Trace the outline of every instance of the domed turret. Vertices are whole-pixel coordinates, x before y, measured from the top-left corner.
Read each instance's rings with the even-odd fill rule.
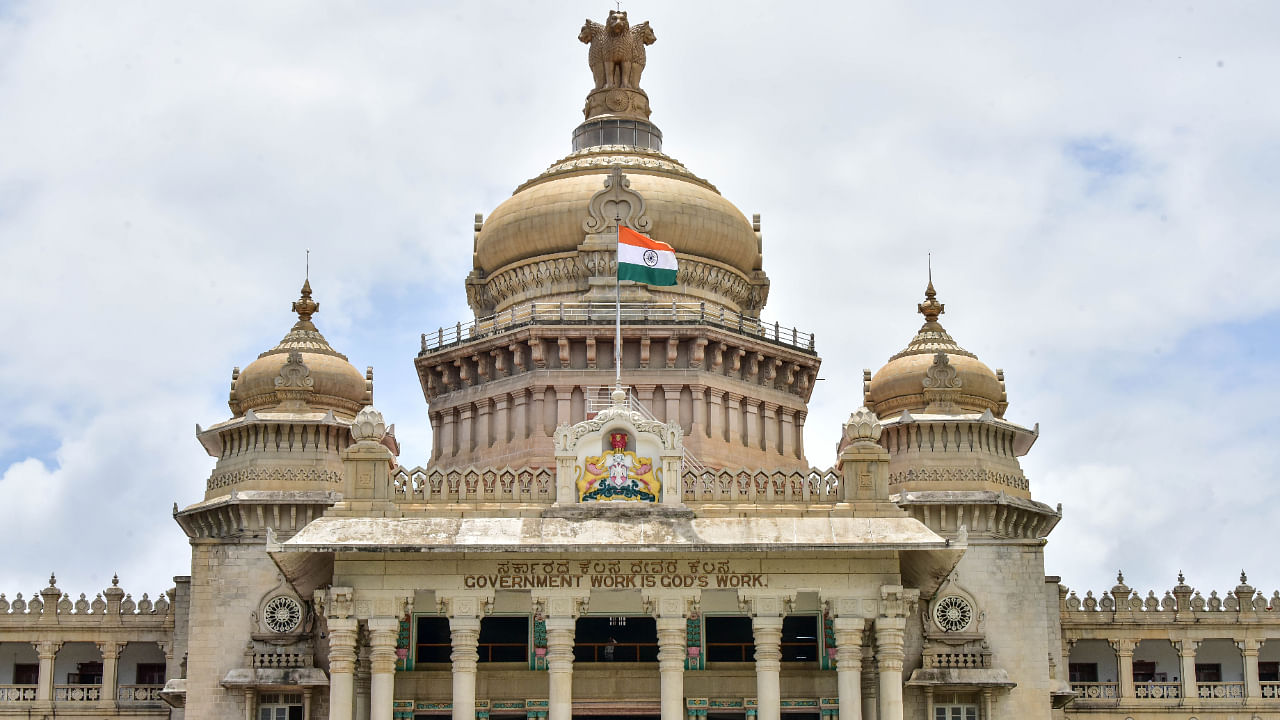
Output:
[[[348,362],[346,356],[333,349],[311,321],[312,317],[320,308],[313,299],[308,279],[302,287],[301,297],[291,305],[299,319],[277,345],[263,353],[242,371],[234,374],[229,402],[230,409],[238,417],[251,410],[275,409],[280,411],[299,410],[331,410],[338,416],[351,420],[362,407],[372,404],[372,368],[362,374]]]
[[[1002,373],[994,372],[973,354],[959,346],[938,321],[946,306],[936,300],[937,294],[930,279],[923,302],[917,306],[926,321],[906,348],[893,356],[870,380],[866,389],[866,403],[880,418],[890,418],[907,411],[916,413],[949,414],[992,412],[995,417],[1003,417],[1007,404]]]

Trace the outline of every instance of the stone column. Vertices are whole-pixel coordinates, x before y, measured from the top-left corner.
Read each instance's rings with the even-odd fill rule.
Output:
[[[1242,652],[1246,698],[1261,698],[1261,688],[1259,674],[1258,658],[1261,645],[1261,641],[1254,639],[1236,641]]]
[[[565,385],[554,387],[557,403],[556,426],[571,424],[571,401],[573,386]]]
[[[795,413],[795,433],[796,451],[795,458],[803,457],[804,451],[803,439],[804,435],[803,431],[807,412],[800,410]]]
[[[775,615],[753,614],[752,623],[755,645],[755,664],[757,683],[758,720],[780,720],[780,684],[781,652],[780,647],[782,624],[782,617],[780,613]],[[758,606],[764,604],[757,601]]]
[[[760,405],[762,401],[752,398],[744,398],[743,403],[746,412],[745,419],[745,426],[747,438],[746,443],[752,450],[760,450],[762,446],[761,421]]]
[[[473,409],[470,403],[466,403],[459,408],[458,431],[458,449],[456,456],[462,458],[469,457],[472,451],[473,413]]]
[[[572,694],[573,648],[576,623],[576,619],[571,615],[546,617],[545,622],[547,633],[547,655],[549,686],[549,697],[548,720],[572,720]]]
[[[833,601],[833,606],[837,607],[837,615],[832,621],[836,644],[837,682],[840,720],[862,720],[861,674],[862,666],[862,638],[866,623],[864,618],[840,613],[840,605],[851,605],[857,601]]]
[[[680,398],[682,386],[663,385],[663,389],[665,404],[666,422],[671,423],[680,424]]]
[[[781,434],[782,444],[780,452],[786,457],[791,458],[797,457],[795,440],[794,409],[785,407],[781,407],[778,412],[781,426]]]
[[[456,418],[457,414],[456,409],[452,408],[447,408],[441,412],[443,423],[437,454],[437,458],[452,458],[455,454],[455,441],[457,426]]]
[[[353,618],[330,618],[328,622],[329,632],[330,694],[330,711],[329,720],[352,720],[354,688],[354,674],[356,659],[357,620]]]
[[[862,646],[862,720],[878,720],[878,681],[879,677],[875,662],[874,648],[870,642],[864,642]]]
[[[743,446],[741,401],[744,396],[734,393],[726,393],[725,403],[728,420],[729,443],[736,447]],[[761,717],[762,720],[768,719]]]
[[[441,455],[442,433],[442,423],[443,421],[441,412],[433,412],[429,414],[429,420],[432,430],[432,451],[429,457],[430,461],[438,460]]]
[[[778,417],[779,404],[769,402],[763,402],[763,448],[766,452],[773,453],[779,452],[778,445],[779,426]]]
[[[711,439],[721,441],[725,439],[725,416],[724,401],[725,391],[714,388],[708,388],[707,392],[710,404],[709,409],[708,434]]]
[[[398,619],[393,617],[378,617],[368,620],[370,643],[370,720],[393,720],[394,683],[396,656],[396,640],[398,632]]]
[[[880,711],[879,720],[903,720],[903,683],[902,676],[904,656],[904,643],[905,617],[885,617],[876,618],[876,656],[879,668],[880,680]]]
[[[37,707],[50,707],[53,701],[54,677],[54,670],[57,653],[63,643],[52,641],[32,642],[32,644],[38,655],[39,663],[36,701]]]
[[[477,650],[481,619],[474,614],[475,607],[474,600],[465,604],[474,611],[470,614],[456,611],[463,610],[463,602],[454,600],[455,611],[449,618],[452,651],[450,657],[452,664],[452,720],[475,720],[476,704],[476,683],[478,656]]]
[[[533,401],[532,408],[532,435],[536,438],[546,437],[545,422],[545,409],[546,395],[549,389],[545,386],[533,387],[532,394]]]
[[[510,436],[510,431],[509,396],[504,394],[495,398],[495,412],[494,417],[495,431],[492,443],[495,445],[505,445],[509,442]]]
[[[695,386],[691,387],[692,403],[692,426],[690,429],[690,435],[697,433],[699,437],[708,437],[706,402],[705,392],[703,388]]]
[[[1119,691],[1119,698],[1134,698],[1135,694],[1133,674],[1133,654],[1136,647],[1136,642],[1132,640],[1118,640],[1110,642],[1116,653],[1117,660]],[[1194,666],[1192,664],[1191,683],[1194,688]],[[1192,663],[1194,664],[1194,649],[1192,655]]]
[[[1194,698],[1198,696],[1198,691],[1195,673],[1195,658],[1198,647],[1199,641],[1185,639],[1174,643],[1179,653],[1182,693],[1184,698]],[[1132,650],[1130,650],[1130,667],[1129,678],[1132,686]],[[1123,679],[1117,678],[1121,682],[1123,686]]]
[[[492,398],[481,398],[476,401],[477,409],[475,438],[477,450],[482,452],[493,444],[494,440],[490,433],[490,418],[493,402]]]
[[[683,676],[686,654],[686,620],[683,614],[673,616],[660,615],[657,619],[658,657],[660,680],[660,696],[661,720],[682,720],[685,713],[684,682]]]
[[[118,681],[118,660],[123,644],[113,641],[96,643],[102,657],[103,669],[100,691],[100,706],[104,709],[113,709],[116,705]]]
[[[513,436],[515,439],[522,440],[530,437],[530,425],[527,414],[528,406],[528,398],[527,391],[522,390],[512,394],[513,408]]]

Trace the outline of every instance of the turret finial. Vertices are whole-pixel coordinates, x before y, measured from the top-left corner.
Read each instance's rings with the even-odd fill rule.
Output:
[[[945,305],[936,300],[937,293],[932,283],[931,272],[931,256],[929,263],[928,283],[925,293],[925,301],[918,305],[918,311],[925,316],[927,323],[937,323],[938,316],[944,313]]]
[[[292,303],[292,310],[298,314],[299,322],[297,323],[305,329],[315,330],[314,326],[311,322],[311,318],[319,309],[319,304],[312,299],[312,291],[310,286],[309,277],[304,280],[304,284],[301,289],[301,294],[300,298]]]

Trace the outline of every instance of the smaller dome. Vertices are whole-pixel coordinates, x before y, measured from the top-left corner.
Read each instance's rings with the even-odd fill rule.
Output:
[[[353,418],[363,407],[372,403],[372,367],[363,374],[350,364],[345,356],[333,349],[311,321],[311,316],[319,310],[319,304],[312,300],[309,280],[303,284],[300,299],[291,306],[298,315],[298,321],[276,346],[263,353],[242,371],[234,373],[229,403],[232,412],[238,417],[251,410],[307,411],[330,410],[348,419]]]
[[[954,414],[990,411],[997,417],[1002,417],[1007,405],[1003,378],[958,344],[936,320],[946,307],[936,300],[936,292],[930,280],[925,293],[925,301],[918,306],[919,312],[925,316],[926,322],[906,348],[897,354],[871,378],[866,391],[866,404],[881,418],[896,416],[905,410],[920,413]]]

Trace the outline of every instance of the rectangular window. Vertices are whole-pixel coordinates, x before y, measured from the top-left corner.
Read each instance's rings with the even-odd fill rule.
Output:
[[[447,618],[432,616],[421,616],[416,618],[415,663],[450,663],[451,647],[451,636]]]
[[[302,694],[294,693],[265,693],[259,696],[257,719],[262,720],[303,720]]]
[[[1098,672],[1096,663],[1069,663],[1069,678],[1071,682],[1098,682]]]
[[[816,615],[804,615],[800,616],[788,616],[784,618],[782,627],[781,650],[783,662],[816,662],[818,658],[818,619]]]
[[[479,662],[528,662],[529,620],[527,616],[509,617],[484,617],[481,621],[478,645]]]
[[[163,685],[165,681],[166,667],[164,663],[138,663],[136,671],[135,683],[141,685]]]
[[[100,685],[102,682],[102,662],[82,662],[84,663],[77,663],[76,673],[67,673],[67,684],[93,685]]]
[[[704,616],[706,657],[709,662],[750,662],[754,660],[754,638],[750,618],[741,616],[714,616]]]
[[[1206,663],[1204,664],[1199,663],[1195,664],[1196,682],[1222,682],[1221,665],[1214,663]]]
[[[39,666],[37,662],[30,664],[14,664],[13,683],[19,685],[38,685]]]
[[[1280,662],[1259,662],[1259,680],[1263,682],[1280,682]]]
[[[953,704],[951,705],[935,705],[934,710],[934,720],[978,720],[977,704]]]

